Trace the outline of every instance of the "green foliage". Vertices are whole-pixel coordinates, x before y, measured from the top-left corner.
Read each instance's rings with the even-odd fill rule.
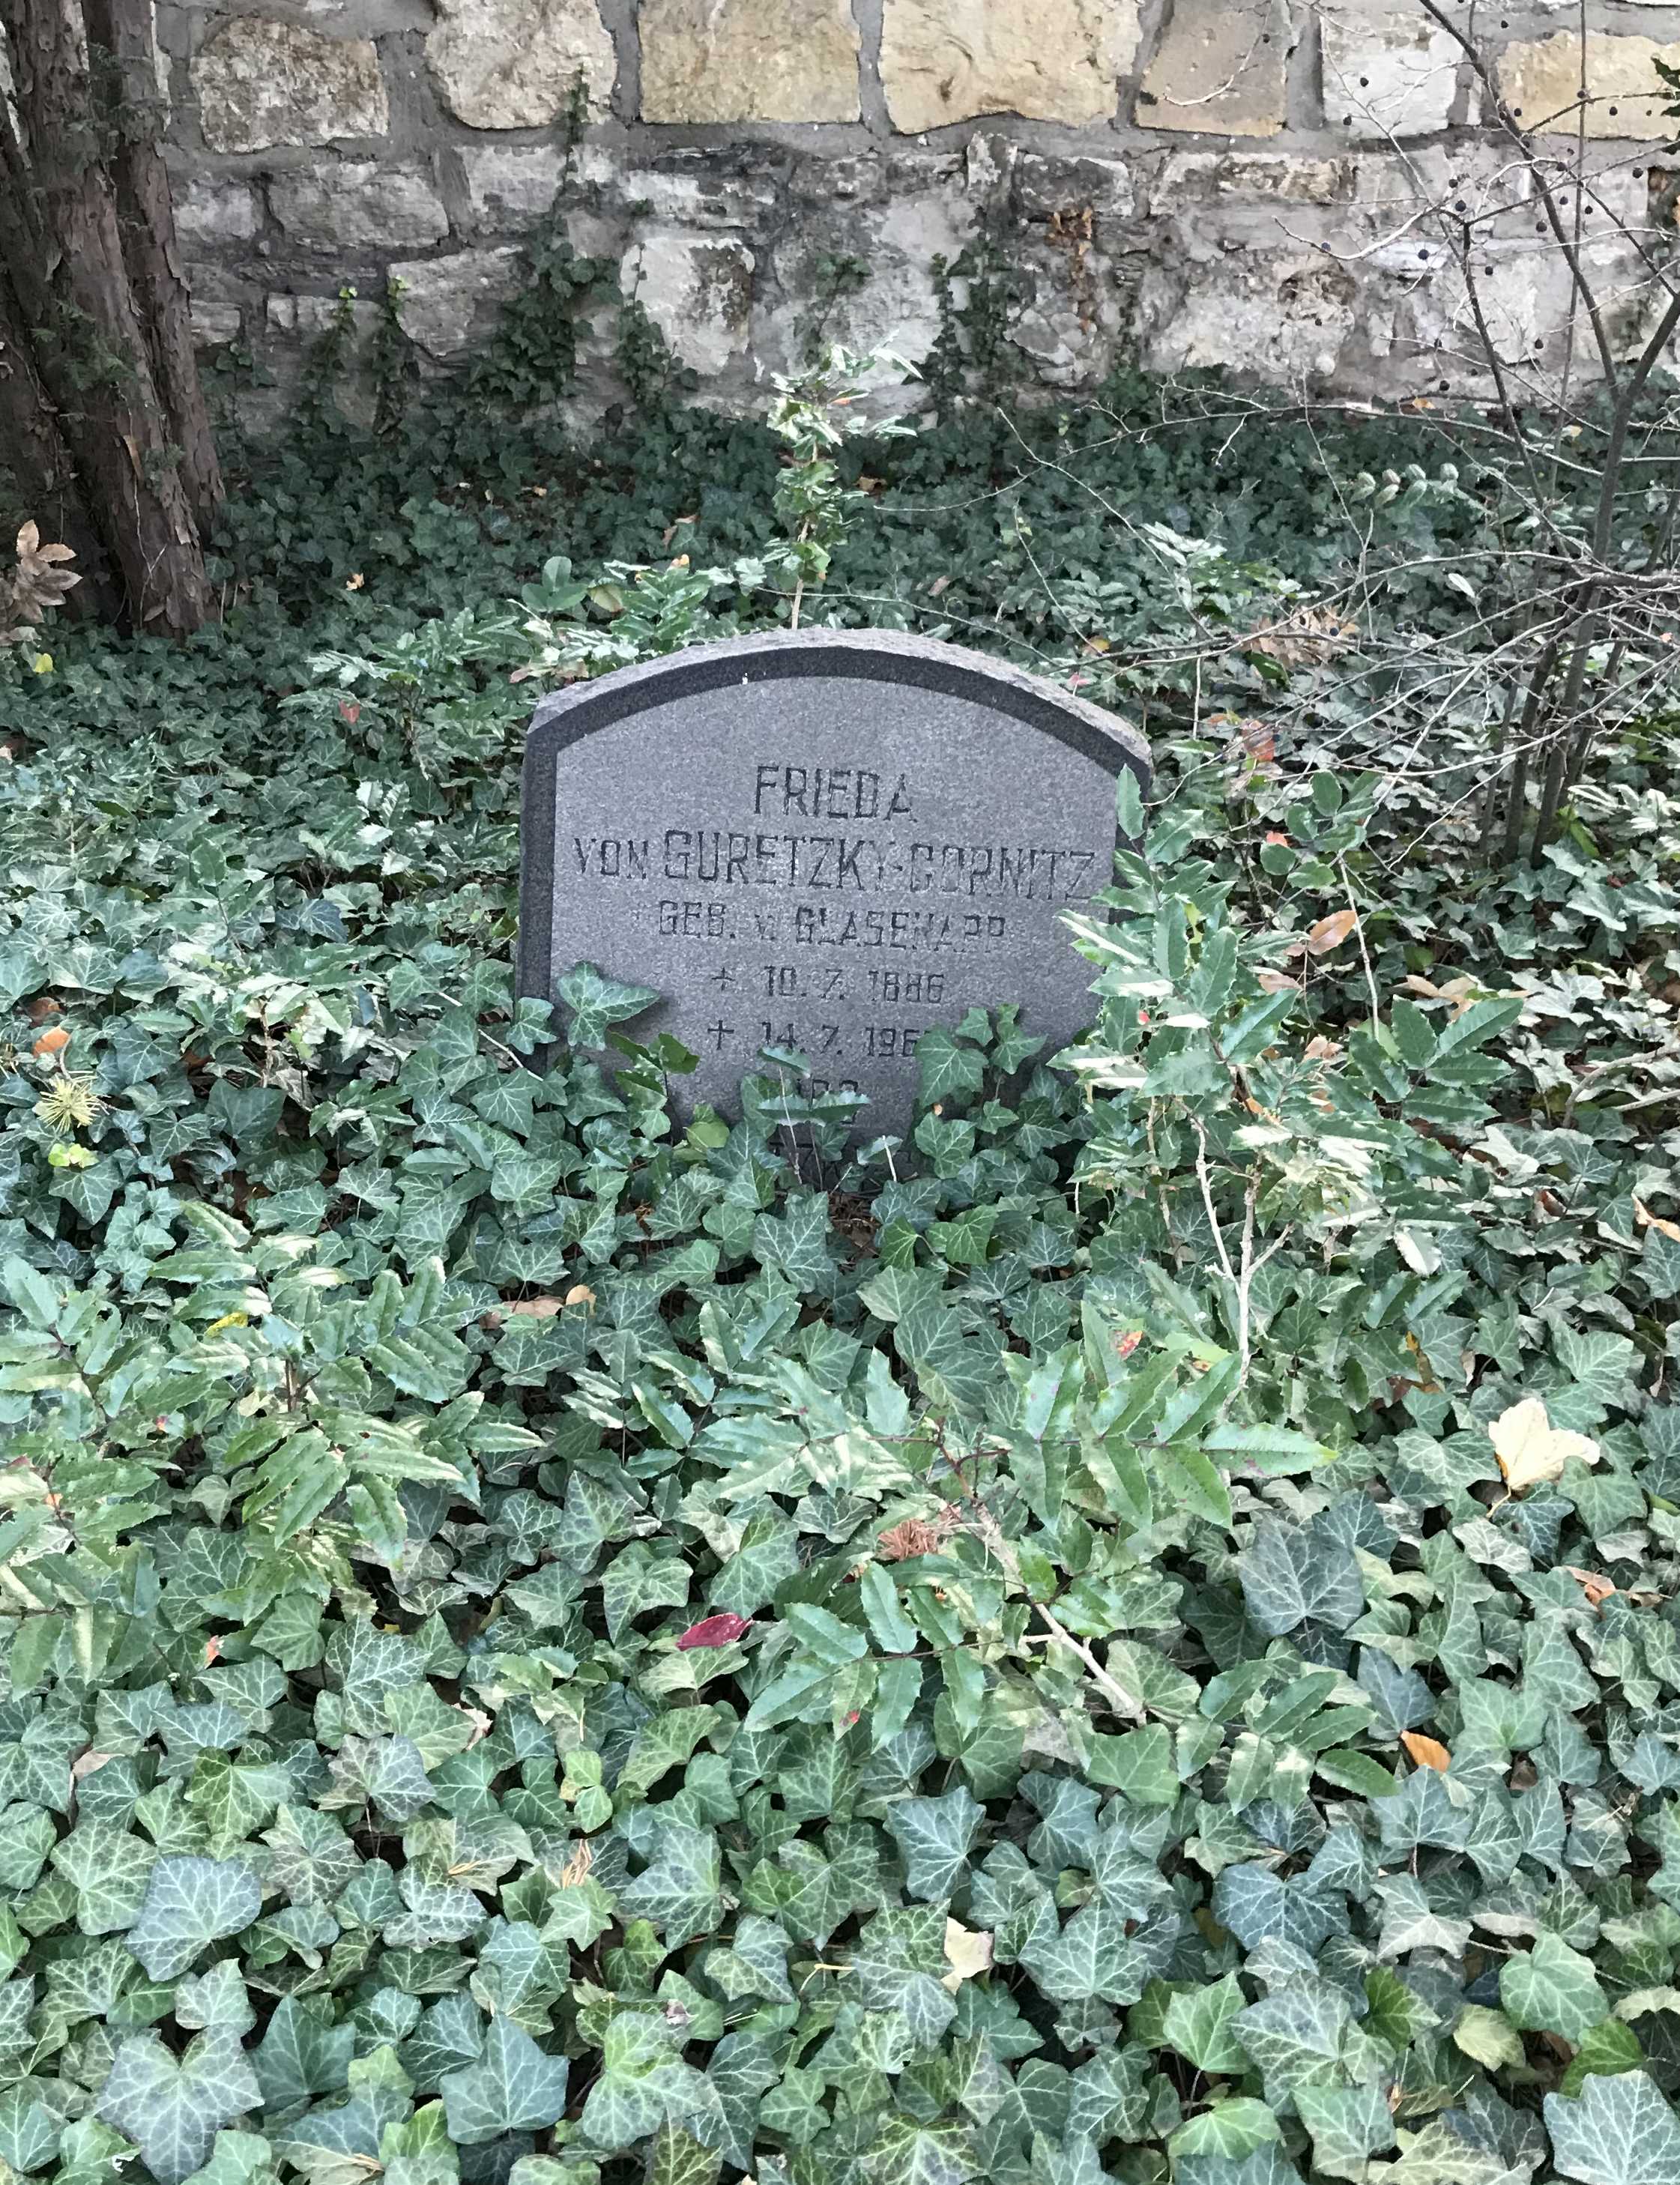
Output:
[[[1141,2185],[1568,2178],[1602,2185],[1679,2177],[1680,1731],[1675,1007],[1674,752],[1660,718],[1621,746],[1592,829],[1499,882],[1465,875],[1433,823],[1456,791],[1208,732],[1173,659],[1145,663],[1141,634],[1220,624],[1234,641],[1199,668],[1203,707],[1319,675],[1241,640],[1294,583],[1254,534],[1310,499],[1281,439],[1271,500],[1221,551],[1164,495],[1137,561],[1090,558],[1064,668],[1153,713],[1160,802],[1123,804],[1117,923],[1077,928],[1094,983],[1092,1032],[1053,1069],[1007,997],[923,1046],[923,1104],[907,1145],[840,1153],[839,1122],[797,1110],[796,1059],[767,1055],[732,1120],[671,1114],[682,1052],[633,1040],[644,993],[578,966],[551,1011],[512,994],[517,767],[537,621],[585,672],[775,617],[787,592],[748,576],[779,472],[764,439],[674,417],[636,450],[559,465],[539,540],[511,445],[472,502],[427,497],[379,537],[325,534],[280,490],[240,517],[248,567],[310,545],[330,599],[304,631],[254,617],[181,651],[70,639],[50,676],[6,670],[24,734],[0,791],[0,2160],[21,2177],[230,2185],[768,2182],[767,2185]],[[847,555],[910,603],[942,578],[1022,640],[1057,502],[990,498],[981,547],[952,573],[950,517],[915,541],[850,503],[823,609],[851,615]],[[661,450],[705,468],[736,446],[734,482],[672,470],[661,511],[607,505]],[[478,588],[429,619],[378,597],[409,569],[422,604],[472,566]],[[1388,504],[1398,523],[1460,522],[1461,501],[1424,481]],[[919,440],[886,449],[907,495],[942,460]],[[624,1042],[614,1083],[581,1053],[604,1032]]]

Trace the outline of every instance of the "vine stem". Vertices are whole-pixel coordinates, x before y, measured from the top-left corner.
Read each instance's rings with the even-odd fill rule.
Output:
[[[1047,1628],[1050,1640],[1076,1657],[1115,1713],[1130,1722],[1143,1723],[1146,1709],[1141,1696],[1130,1690],[1099,1661],[1088,1644],[1073,1635],[1045,1604],[1034,1601],[1031,1607]],[[1011,1581],[1028,1591],[1019,1562],[991,1512],[977,1498],[972,1498],[975,1534],[1002,1565]]]

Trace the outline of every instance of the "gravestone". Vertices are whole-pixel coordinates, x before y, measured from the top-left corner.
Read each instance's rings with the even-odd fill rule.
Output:
[[[677,1092],[685,1109],[700,1099],[734,1113],[738,1085],[764,1045],[797,1047],[811,1058],[810,1091],[853,1088],[870,1096],[860,1131],[905,1132],[917,1089],[916,1043],[931,1025],[957,1025],[970,1006],[1019,1003],[1024,1026],[1055,1053],[1091,1020],[1091,969],[1074,949],[1060,917],[1109,885],[1116,835],[1116,780],[1124,768],[1148,782],[1147,746],[1121,721],[1029,676],[955,647],[902,635],[820,631],[769,634],[695,648],[562,691],[539,705],[527,737],[522,796],[521,990],[548,999],[578,962],[664,998],[624,1029],[639,1042],[667,1031],[700,1058]]]

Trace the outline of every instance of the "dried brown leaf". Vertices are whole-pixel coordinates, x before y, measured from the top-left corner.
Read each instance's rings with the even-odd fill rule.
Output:
[[[1318,921],[1309,929],[1305,940],[1306,951],[1314,957],[1322,956],[1339,947],[1353,932],[1358,922],[1356,912],[1350,908],[1331,914]]]

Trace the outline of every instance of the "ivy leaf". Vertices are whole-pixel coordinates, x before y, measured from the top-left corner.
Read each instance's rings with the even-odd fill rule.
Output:
[[[633,1019],[661,999],[658,991],[606,978],[594,966],[584,962],[574,967],[557,981],[557,994],[570,1013],[567,1037],[572,1047],[589,1048],[602,1047],[611,1025]]]
[[[1335,1631],[1343,1630],[1364,1612],[1365,1598],[1358,1566],[1349,1549],[1317,1532],[1280,1520],[1264,1520],[1256,1525],[1249,1547],[1237,1557],[1236,1568],[1250,1617],[1258,1628],[1270,1636],[1285,1635],[1309,1620],[1324,1623]]]
[[[492,2020],[478,2062],[444,2076],[440,2082],[451,2139],[463,2145],[477,2145],[512,2132],[533,2132],[547,2128],[564,2113],[568,2070],[566,2059],[549,2054],[512,2019],[500,2014]]]
[[[96,2114],[134,2142],[159,2185],[179,2185],[206,2160],[220,2127],[261,2104],[261,2089],[236,2036],[220,2028],[196,2036],[178,2061],[154,2032],[131,2037],[121,2044],[96,2105]]]
[[[197,1857],[165,1856],[153,1866],[137,1920],[127,1936],[127,1945],[153,1981],[167,1982],[178,1978],[210,1942],[247,1928],[260,1914],[263,1891],[254,1872],[243,1863],[215,1861]]]
[[[967,1789],[961,1785],[940,1798],[920,1797],[897,1801],[888,1811],[885,1824],[906,1863],[907,1892],[913,1897],[943,1901],[952,1894],[968,1863],[968,1855],[985,1813]]]
[[[1242,2073],[1247,2066],[1247,2054],[1232,2030],[1231,2021],[1245,2007],[1245,1998],[1236,1974],[1228,1974],[1215,1984],[1172,1996],[1165,2014],[1163,2031],[1169,2043],[1199,2069],[1211,2074]]]
[[[1500,2003],[1511,2023],[1517,2028],[1552,2032],[1576,2044],[1608,2015],[1608,2003],[1588,1959],[1577,1953],[1554,1934],[1542,1931],[1529,1951],[1507,1959],[1499,1975]]]
[[[1265,2103],[1251,2098],[1239,2097],[1220,2101],[1180,2126],[1168,2141],[1169,2153],[1179,2162],[1192,2157],[1220,2157],[1236,2163],[1258,2149],[1281,2137],[1277,2120]]]
[[[1548,2093],[1543,2109],[1555,2168],[1564,2176],[1589,2185],[1680,2185],[1680,2122],[1649,2076],[1640,2071],[1588,2077],[1577,2098]]]
[[[276,2006],[260,2042],[252,2053],[251,2059],[266,2108],[275,2110],[287,2110],[319,2095],[345,2088],[355,2042],[354,2029],[348,2024],[335,2026],[308,2009],[296,1997],[287,1997]]]

